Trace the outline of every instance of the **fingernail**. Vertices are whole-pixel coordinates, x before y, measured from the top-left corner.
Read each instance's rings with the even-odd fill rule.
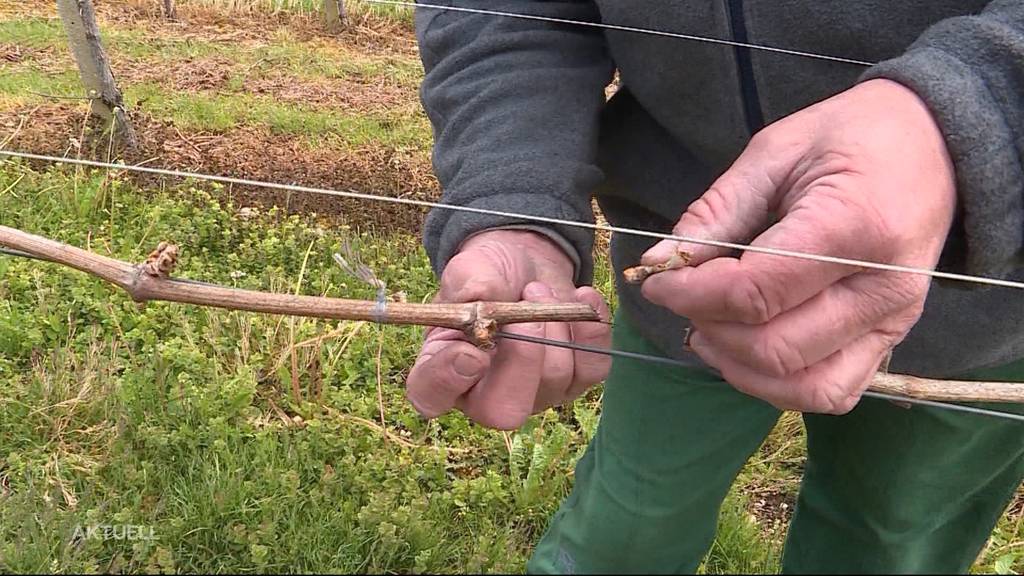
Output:
[[[687,340],[686,345],[688,350],[695,352],[697,348],[701,347],[704,343],[704,339],[702,334],[700,334],[697,330],[690,328],[687,335]]]
[[[671,240],[662,240],[643,254],[641,258],[641,264],[648,265],[667,261],[671,258],[677,249],[679,242]]]
[[[453,365],[455,372],[460,376],[468,378],[477,376],[483,367],[482,363],[478,358],[471,354],[463,353],[456,358]]]
[[[539,282],[532,282],[526,286],[523,293],[525,298],[536,298],[551,297],[555,295],[549,286]]]
[[[691,339],[693,334],[692,327],[688,326],[684,328],[683,335],[683,348],[688,351],[692,351]]]

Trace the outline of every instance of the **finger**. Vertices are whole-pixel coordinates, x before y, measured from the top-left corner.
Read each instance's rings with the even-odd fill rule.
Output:
[[[576,290],[575,295],[576,301],[588,304],[597,311],[601,322],[576,322],[571,325],[572,340],[579,344],[604,349],[611,349],[611,340],[610,311],[606,302],[599,292],[591,287],[581,287]],[[612,359],[609,355],[577,351],[574,354],[574,372],[573,381],[567,395],[570,398],[575,398],[591,386],[605,379],[611,367]]]
[[[712,240],[737,243],[746,243],[767,227],[778,198],[784,191],[778,190],[778,183],[782,182],[792,165],[795,154],[790,145],[781,150],[780,145],[760,135],[754,138],[729,169],[719,177],[702,196],[690,204],[673,229],[673,235],[702,240]],[[651,265],[666,261],[680,248],[691,254],[691,263],[695,265],[729,254],[730,249],[664,239],[642,256],[642,264]]]
[[[832,284],[859,271],[856,267],[787,256],[781,256],[747,251],[739,258],[717,258],[701,265],[657,274],[647,279],[642,287],[644,295],[653,302],[691,319],[755,324],[767,322],[776,316],[805,302]],[[850,208],[845,201],[820,198],[806,201],[805,206],[793,211],[755,240],[752,245],[806,253],[864,260],[883,260],[888,256],[877,240],[882,233],[872,230],[874,218],[866,215],[862,209]]]
[[[574,371],[573,364],[574,357],[571,349],[555,347],[545,347],[540,383],[534,406],[535,412],[561,403],[572,381]],[[526,301],[541,303],[555,303],[559,301],[550,287],[540,282],[532,282],[524,288],[523,297]],[[572,340],[569,324],[562,322],[549,322],[544,324],[544,337],[548,339],[567,343]]]
[[[546,347],[536,344],[503,338],[486,376],[457,401],[456,405],[471,418],[484,426],[506,430],[515,429],[522,425],[532,413],[540,381]],[[505,326],[507,332],[538,338],[544,337],[544,323],[525,323]]]
[[[784,377],[816,364],[871,331],[891,327],[893,338],[899,338],[904,329],[910,330],[912,313],[903,313],[926,295],[927,283],[915,277],[891,273],[865,272],[850,277],[829,287],[805,303],[776,317],[766,324],[753,324],[710,322],[697,322],[695,327],[707,342],[726,355],[760,373],[775,377]],[[902,314],[908,322],[890,322]]]
[[[442,333],[435,332],[429,337],[422,350],[407,379],[407,397],[415,409],[426,418],[433,418],[442,415],[456,406],[457,400],[481,380],[487,372],[492,360],[490,355],[469,343],[456,339],[437,335]]]
[[[720,371],[724,379],[740,391],[763,400],[780,409],[814,413],[843,414],[853,409],[870,383],[882,360],[893,344],[889,334],[878,332],[868,333],[828,358],[806,369],[784,378],[766,376],[722,354],[706,341],[698,330],[691,336],[691,347],[707,363]]]

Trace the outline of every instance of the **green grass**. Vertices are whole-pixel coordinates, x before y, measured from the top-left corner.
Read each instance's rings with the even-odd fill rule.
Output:
[[[230,79],[220,90],[184,91],[174,88],[170,76],[160,83],[120,83],[129,106],[174,122],[179,128],[212,131],[227,131],[240,126],[267,126],[272,133],[301,136],[317,142],[326,138],[345,145],[356,147],[371,143],[393,147],[429,149],[431,138],[429,123],[410,97],[410,105],[384,113],[359,113],[312,103],[304,104],[282,102],[271,96],[254,96],[244,92],[244,77],[257,78],[273,74],[282,74],[308,81],[343,79],[367,82],[384,80],[408,87],[417,85],[422,74],[419,63],[414,58],[364,54],[322,43],[298,41],[286,31],[281,31],[269,42],[250,47],[229,43],[218,43],[187,38],[151,37],[140,31],[111,26],[104,29],[104,36],[117,72],[117,61],[129,58],[155,68],[185,59],[215,56],[230,63]],[[33,66],[31,53],[23,64],[0,72],[0,103],[8,108],[39,102],[40,94],[62,97],[77,97],[82,93],[71,58],[66,52],[59,22],[51,19],[0,21],[0,35],[33,49],[54,48],[66,58],[66,71],[57,74],[44,72]]]
[[[20,103],[38,100],[41,94],[63,97],[74,97],[81,96],[83,91],[78,74],[71,70],[57,74],[48,74],[33,70],[14,70],[7,72],[0,71],[0,96]]]
[[[779,573],[781,546],[778,542],[767,540],[756,518],[746,509],[747,499],[741,490],[733,490],[723,505],[720,517],[719,530],[700,571],[706,574],[768,574]]]
[[[129,107],[172,121],[181,129],[223,132],[242,126],[266,126],[272,133],[305,137],[313,141],[329,138],[342,144],[354,147],[372,143],[392,147],[411,147],[429,151],[431,139],[430,124],[418,109],[375,114],[360,114],[339,110],[279,102],[272,97],[243,94],[220,94],[209,92],[183,92],[171,90],[155,84],[135,84],[124,88],[126,102]],[[29,70],[0,72],[0,101],[14,107],[38,100],[40,94],[62,97],[75,97],[81,95],[81,88],[73,72],[51,75]]]
[[[191,5],[230,11],[243,12],[260,11],[272,13],[292,13],[308,15],[320,14],[323,6],[322,0],[178,0],[179,7]],[[375,4],[353,0],[345,0],[345,5],[351,18],[366,15],[391,19],[401,23],[412,25],[412,10],[406,7]]]
[[[414,56],[365,53],[322,40],[301,40],[286,28],[279,29],[263,42],[206,40],[188,36],[175,36],[175,29],[170,29],[166,35],[157,35],[107,24],[101,31],[104,43],[112,59],[116,75],[118,59],[144,60],[155,66],[191,59],[216,56],[230,61],[238,70],[277,70],[303,79],[346,78],[377,79],[382,77],[405,86],[417,86],[422,75],[421,65]],[[64,55],[69,72],[75,68],[66,47],[66,39],[59,20],[48,18],[29,18],[14,20],[0,20],[0,35],[5,41],[36,50],[51,48]],[[25,57],[30,63],[34,56],[30,53]]]
[[[575,404],[564,417],[550,411],[510,436],[511,452],[502,434],[473,426],[457,413],[429,423],[418,418],[403,399],[400,385],[418,346],[418,329],[298,320],[161,303],[139,307],[115,289],[91,277],[50,264],[0,257],[0,494],[0,571],[435,571],[521,571],[530,550],[571,483],[570,470],[597,425],[597,390]],[[37,172],[6,162],[0,172],[2,222],[128,260],[139,260],[159,239],[171,239],[184,247],[180,276],[257,289],[368,298],[373,290],[348,279],[329,258],[346,237],[383,280],[415,301],[428,299],[436,288],[426,259],[415,238],[376,235],[273,211],[241,217],[222,191],[190,187],[143,193],[115,175],[58,170]],[[770,567],[770,547],[751,560],[751,550],[761,546],[738,495],[726,507],[724,534],[708,561],[710,567]],[[151,525],[158,542],[73,541],[74,528],[91,524]],[[341,335],[297,350],[299,401],[292,396],[291,345],[335,330]],[[377,352],[381,344],[380,372],[387,426],[403,445],[364,423],[378,421]],[[284,425],[274,407],[302,417],[303,427]],[[598,265],[598,287],[610,291],[608,266]]]
[[[273,133],[303,136],[313,139],[330,136],[347,145],[356,146],[373,143],[396,147],[416,147],[429,151],[431,136],[429,123],[419,111],[404,114],[397,112],[377,115],[348,113],[340,110],[319,109],[303,105],[281,103],[270,97],[241,94],[229,95],[204,92],[192,93],[177,93],[152,85],[134,85],[125,90],[127,104],[162,118],[168,118],[183,129],[226,131],[243,125],[268,127]]]
[[[7,42],[34,49],[39,49],[65,45],[66,38],[58,20],[46,18],[25,18],[14,20],[0,20],[0,37]]]
[[[571,459],[566,447],[582,442],[579,426],[550,414],[515,439],[530,449],[539,442],[559,458],[531,456],[512,474],[502,435],[472,426],[456,415],[431,423],[420,420],[402,400],[401,383],[419,341],[418,329],[363,326],[349,343],[339,337],[298,351],[301,402],[292,398],[290,360],[277,367],[290,345],[339,328],[347,335],[356,325],[278,318],[157,303],[141,308],[98,280],[51,265],[0,258],[0,475],[11,493],[0,500],[0,571],[59,571],[169,568],[182,571],[351,570],[516,570],[565,490]],[[428,264],[416,241],[323,227],[311,218],[286,217],[274,211],[240,221],[233,208],[193,188],[145,197],[117,179],[104,180],[102,173],[75,179],[70,172],[36,173],[7,164],[0,173],[0,190],[23,178],[0,199],[5,223],[136,261],[160,238],[173,239],[186,247],[181,276],[254,288],[368,298],[373,290],[356,284],[331,263],[330,255],[346,237],[393,290],[405,290],[414,301],[428,298],[434,289]],[[136,547],[118,542],[71,542],[75,525],[121,523],[152,526],[161,540]],[[404,447],[351,419],[378,420],[376,351],[382,342],[382,383],[389,429],[421,448]],[[304,427],[284,426],[270,402],[304,418]]]

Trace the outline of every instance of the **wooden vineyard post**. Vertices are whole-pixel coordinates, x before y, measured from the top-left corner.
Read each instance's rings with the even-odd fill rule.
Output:
[[[86,93],[91,101],[91,113],[103,119],[108,125],[113,124],[115,135],[121,144],[131,149],[137,148],[137,140],[134,130],[126,113],[122,95],[115,83],[108,59],[102,46],[94,8],[91,0],[57,0],[58,10],[66,31],[70,47],[78,68]]]
[[[337,32],[343,29],[347,24],[347,18],[344,0],[324,0],[323,7],[325,23],[327,30],[331,32]]]
[[[174,0],[162,0],[162,4],[164,16],[167,20],[175,21],[178,20]]]

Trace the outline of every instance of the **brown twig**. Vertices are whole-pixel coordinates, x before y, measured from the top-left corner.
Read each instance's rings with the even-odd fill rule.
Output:
[[[682,268],[689,264],[692,258],[690,253],[679,248],[668,261],[652,265],[642,265],[629,268],[623,271],[624,280],[630,284],[641,284],[651,275],[670,270]]]
[[[262,292],[169,278],[169,273],[178,255],[176,246],[164,242],[140,266],[97,254],[63,243],[0,225],[0,245],[94,275],[125,290],[134,301],[142,302],[159,300],[254,312],[345,320],[360,320],[388,324],[431,326],[461,330],[480,346],[492,347],[498,326],[511,323],[560,321],[567,322],[601,320],[596,311],[588,305],[579,303],[552,303],[475,302],[459,304],[430,304],[391,302],[382,311],[376,302],[370,301]]]

